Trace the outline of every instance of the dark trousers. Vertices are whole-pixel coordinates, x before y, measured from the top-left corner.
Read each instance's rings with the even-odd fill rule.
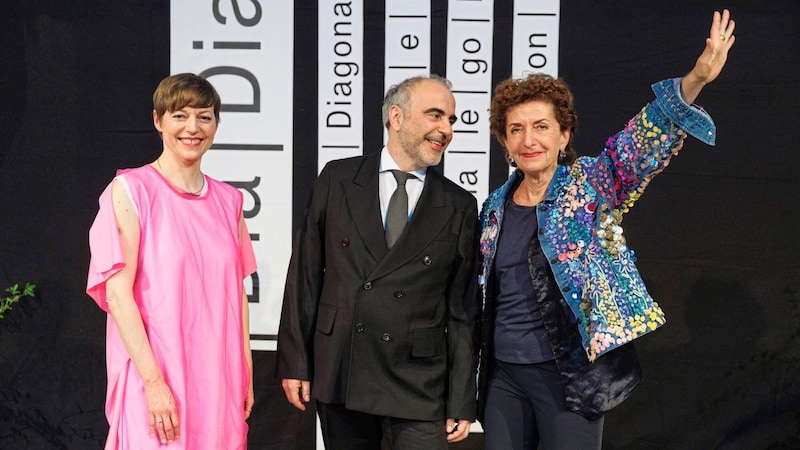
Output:
[[[535,450],[541,443],[541,449],[548,450],[601,449],[604,417],[593,420],[589,420],[565,408],[563,391],[557,366],[553,361],[536,364],[513,364],[495,360],[495,367],[489,378],[484,424],[485,450]]]
[[[326,450],[378,450],[385,448],[396,450],[447,450],[446,432],[444,421],[418,421],[379,416],[349,410],[340,404],[328,404],[317,402],[317,409],[319,416]]]

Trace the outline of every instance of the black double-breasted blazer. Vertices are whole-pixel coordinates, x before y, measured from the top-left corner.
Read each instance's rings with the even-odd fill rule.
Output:
[[[380,153],[329,162],[316,181],[304,222],[297,238],[288,270],[277,345],[277,373],[280,378],[311,380],[313,399],[327,403],[341,403],[353,410],[371,414],[417,420],[442,420],[446,418],[475,419],[475,354],[471,337],[478,305],[465,294],[471,281],[477,208],[474,196],[430,168],[413,215],[398,241],[389,251],[385,242],[379,198],[379,171]]]

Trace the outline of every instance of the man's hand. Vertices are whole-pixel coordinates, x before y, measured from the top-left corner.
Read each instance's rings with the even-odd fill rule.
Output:
[[[449,443],[454,442],[458,442],[466,438],[469,434],[471,423],[471,421],[451,418],[447,418],[446,423],[447,440]]]
[[[291,379],[282,379],[282,386],[285,394],[288,401],[298,409],[302,411],[306,410],[305,404],[311,401],[310,388],[310,381]]]

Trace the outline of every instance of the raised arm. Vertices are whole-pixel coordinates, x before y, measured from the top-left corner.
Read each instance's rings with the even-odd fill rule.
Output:
[[[681,83],[681,93],[684,100],[687,104],[692,104],[695,100],[704,86],[715,80],[720,73],[726,62],[728,53],[735,41],[734,31],[735,23],[730,17],[730,12],[726,9],[721,12],[715,11],[713,17],[710,34],[706,40],[705,47],[692,70],[683,79]]]

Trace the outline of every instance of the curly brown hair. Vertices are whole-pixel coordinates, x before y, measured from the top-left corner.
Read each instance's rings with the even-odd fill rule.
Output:
[[[513,107],[534,100],[549,102],[553,104],[556,118],[562,131],[566,129],[570,129],[570,139],[564,151],[565,156],[558,159],[558,164],[571,165],[577,158],[577,154],[572,145],[572,139],[577,129],[578,120],[574,105],[574,97],[567,84],[563,79],[553,77],[546,74],[537,73],[529,75],[525,78],[508,78],[496,86],[490,108],[490,128],[491,132],[502,146],[506,131],[506,118],[508,110]],[[512,166],[517,167],[515,163],[508,158],[508,152],[504,145],[506,158]]]

